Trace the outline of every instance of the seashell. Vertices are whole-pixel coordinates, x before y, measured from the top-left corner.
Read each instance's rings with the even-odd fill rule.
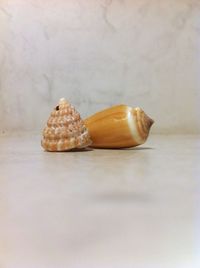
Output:
[[[85,120],[85,124],[88,129],[93,143],[92,143],[91,147],[98,148],[125,148],[132,147],[143,144],[146,140],[148,136],[151,127],[154,122],[151,118],[147,116],[141,108],[132,108],[128,106],[124,105],[118,105],[99,112],[93,115]]]
[[[46,126],[43,131],[43,138],[41,144],[44,149],[48,151],[67,151],[76,148],[85,148],[91,144],[89,133],[84,123],[79,114],[72,105],[63,98],[59,100],[59,104],[52,112],[49,118]]]

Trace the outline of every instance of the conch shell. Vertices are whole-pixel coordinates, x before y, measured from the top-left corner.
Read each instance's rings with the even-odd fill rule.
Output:
[[[92,140],[92,144],[91,147],[98,148],[124,148],[133,147],[144,143],[148,136],[151,127],[154,122],[152,119],[147,116],[141,108],[132,108],[128,106],[124,105],[118,105],[99,112],[86,119],[84,122],[89,131],[90,136]]]
[[[84,148],[90,145],[91,143],[90,137],[87,129],[84,123],[79,114],[71,104],[64,99],[60,99],[59,104],[52,112],[49,118],[46,126],[43,131],[43,138],[41,144],[44,149],[48,151],[66,151],[77,148]]]

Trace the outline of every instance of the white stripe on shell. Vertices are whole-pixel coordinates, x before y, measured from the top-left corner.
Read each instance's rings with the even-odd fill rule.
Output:
[[[144,141],[140,136],[139,132],[137,128],[136,118],[133,114],[132,112],[133,108],[129,107],[127,107],[128,121],[129,128],[131,132],[133,138],[136,142],[138,145],[144,143]]]

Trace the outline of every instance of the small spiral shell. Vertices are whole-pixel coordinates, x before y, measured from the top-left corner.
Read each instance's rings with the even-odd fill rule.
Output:
[[[47,124],[43,131],[43,136],[41,144],[44,149],[48,151],[66,151],[77,148],[85,148],[91,144],[89,133],[83,121],[80,116],[80,115],[72,105],[64,99],[60,99],[59,104],[52,112],[47,122]]]

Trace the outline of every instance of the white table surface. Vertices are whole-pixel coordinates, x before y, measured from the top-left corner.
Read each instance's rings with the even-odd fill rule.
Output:
[[[82,152],[48,153],[40,149],[40,136],[27,133],[0,137],[0,268],[132,268],[186,268],[200,267],[200,245],[199,241],[200,227],[199,193],[200,165],[200,136],[150,136],[148,141],[143,146],[128,150],[94,150]]]

